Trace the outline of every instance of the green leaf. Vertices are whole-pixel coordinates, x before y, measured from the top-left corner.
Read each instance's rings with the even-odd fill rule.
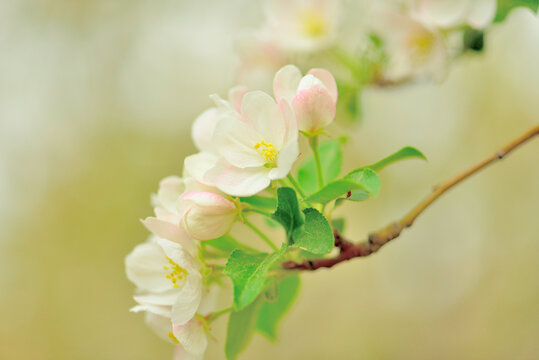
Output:
[[[259,312],[263,303],[262,299],[259,299],[242,310],[231,313],[228,321],[226,342],[225,345],[225,354],[227,360],[236,360],[241,353],[248,345],[256,329]]]
[[[315,254],[322,255],[329,253],[334,248],[334,237],[332,229],[327,220],[320,212],[313,208],[308,208],[303,211],[305,216],[305,222],[304,226],[295,230],[293,238],[293,246],[297,247]]]
[[[500,22],[504,20],[512,9],[516,7],[526,7],[530,9],[536,14],[539,7],[539,0],[498,0],[497,10],[494,22]]]
[[[235,250],[230,256],[225,267],[225,273],[232,280],[234,293],[234,304],[237,309],[243,308],[251,303],[259,294],[262,291],[265,284],[267,272],[279,257],[284,253],[286,246],[283,246],[280,251],[270,254],[261,253],[257,254],[250,254],[240,250]]]
[[[255,196],[239,198],[241,202],[246,203],[253,206],[253,207],[263,209],[270,210],[274,210],[277,206],[277,202],[275,198],[271,197],[267,197],[258,195],[253,195]]]
[[[323,188],[313,194],[306,199],[307,201],[312,202],[325,204],[342,196],[346,195],[354,190],[362,190],[366,192],[371,196],[375,196],[378,194],[381,184],[378,175],[372,170],[368,168],[361,168],[352,172],[341,179],[335,180],[329,183]]]
[[[279,323],[283,317],[290,308],[299,293],[300,283],[300,279],[298,275],[293,275],[287,277],[280,282],[277,287],[278,291],[278,296],[275,302],[264,302],[260,310],[257,323],[257,330],[273,342],[277,339],[277,331]]]
[[[395,162],[410,158],[417,158],[421,159],[426,160],[425,156],[422,152],[417,149],[413,147],[407,146],[379,161],[371,165],[356,170],[354,171],[359,171],[364,168],[369,168],[375,171],[379,171],[391,164]],[[351,172],[350,174],[355,173]]]
[[[299,208],[296,192],[292,188],[282,187],[277,190],[278,200],[277,211],[273,214],[273,218],[283,226],[286,232],[288,240],[289,238],[290,240],[294,230],[298,227],[302,225],[303,221]]]
[[[224,235],[215,239],[203,241],[201,243],[202,246],[210,246],[216,249],[224,252],[228,254],[235,250],[240,249],[245,252],[250,253],[255,253],[260,252],[252,248],[237,241],[236,239],[229,235]]]
[[[361,100],[361,90],[356,86],[350,86],[346,85],[341,82],[338,82],[338,90],[339,96],[337,104],[337,114],[339,121],[344,121],[349,123],[356,124],[360,122],[362,117]]]
[[[344,233],[345,225],[345,219],[343,218],[334,218],[336,219],[332,219],[331,224],[332,222],[332,227],[340,233]]]
[[[342,167],[342,158],[341,139],[332,139],[322,142],[319,146],[320,159],[325,182],[333,180],[338,177]],[[298,171],[298,181],[306,194],[310,194],[317,190],[318,186],[317,181],[316,167],[313,154],[311,154],[301,165]]]
[[[375,171],[370,168],[366,167],[367,168],[358,169],[353,171],[345,177],[352,180],[357,183],[362,185],[363,189],[362,190],[366,192],[371,196],[377,196],[379,192],[381,184],[380,178]]]

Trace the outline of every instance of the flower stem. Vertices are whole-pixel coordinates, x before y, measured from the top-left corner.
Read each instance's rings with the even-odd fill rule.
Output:
[[[323,187],[324,186],[324,182],[323,175],[318,148],[318,136],[314,136],[309,139],[309,142],[312,149],[315,162],[317,176],[318,184],[319,189]]]
[[[293,177],[290,173],[287,177],[291,184],[294,188],[300,195],[303,199],[306,199],[306,196],[303,190],[299,184]]]
[[[244,223],[256,233],[262,240],[275,251],[278,251],[278,247],[264,234],[261,230],[248,220],[249,219],[244,218]]]
[[[229,307],[212,313],[207,316],[207,320],[208,322],[212,322],[216,320],[221,316],[234,310],[234,307]]]
[[[272,214],[266,211],[251,207],[248,207],[243,210],[245,212],[252,212],[260,214],[270,218],[272,217]]]

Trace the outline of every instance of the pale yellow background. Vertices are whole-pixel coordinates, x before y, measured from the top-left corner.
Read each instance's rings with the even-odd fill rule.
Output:
[[[162,176],[181,173],[182,158],[194,150],[188,129],[195,116],[210,105],[208,93],[224,93],[233,84],[238,62],[233,50],[235,36],[259,25],[263,19],[260,4],[252,1],[40,0],[1,0],[0,13],[0,359],[169,359],[172,349],[145,326],[141,315],[128,313],[133,287],[124,276],[123,257],[148,235],[138,220],[152,213],[148,198]],[[305,275],[300,299],[283,323],[277,345],[257,336],[242,359],[538,359],[539,349],[539,139],[448,193],[419,218],[414,227],[374,256]],[[364,123],[349,130],[351,140],[346,149],[346,170],[369,163],[405,145],[415,145],[427,154],[429,162],[408,161],[382,172],[383,188],[377,199],[340,210],[349,219],[348,237],[359,240],[369,232],[402,215],[435,184],[485,156],[539,121],[539,20],[522,10],[489,34],[486,55],[459,59],[443,86],[423,85],[369,91],[364,95]],[[206,359],[223,359],[224,319],[217,322]]]

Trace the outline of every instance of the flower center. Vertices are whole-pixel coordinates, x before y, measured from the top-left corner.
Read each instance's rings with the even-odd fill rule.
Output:
[[[319,37],[326,33],[327,27],[323,14],[323,13],[314,9],[307,9],[301,13],[299,17],[301,32],[305,35],[311,37]]]
[[[267,143],[263,140],[262,140],[254,145],[254,149],[259,150],[260,152],[264,157],[268,163],[273,164],[275,161],[277,157],[277,152],[275,149],[273,144],[269,143]]]
[[[177,264],[171,259],[167,256],[165,256],[170,265],[171,266],[163,266],[163,270],[169,271],[171,271],[164,276],[171,281],[173,285],[174,288],[180,287],[179,286],[178,282],[185,278],[188,274],[187,270],[181,267]]]
[[[425,61],[429,55],[432,50],[435,40],[433,35],[426,31],[421,31],[416,33],[409,37],[408,41],[408,45],[411,50],[416,57],[418,61]]]

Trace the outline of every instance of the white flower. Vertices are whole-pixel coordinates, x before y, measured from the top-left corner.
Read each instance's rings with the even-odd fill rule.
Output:
[[[321,69],[311,69],[306,76],[302,76],[301,72],[295,65],[287,65],[278,71],[275,76],[273,84],[274,88],[274,95],[277,100],[286,99],[291,103],[294,109],[300,130],[310,133],[316,133],[331,123],[334,119],[336,111],[337,93],[337,86],[334,78],[328,71]]]
[[[192,319],[200,305],[202,294],[202,276],[200,272],[200,263],[180,245],[171,241],[155,237],[151,237],[149,241],[139,245],[127,256],[125,262],[127,277],[137,286],[138,294],[133,297],[138,304],[132,311],[147,311],[170,319],[173,324],[183,325]]]
[[[476,29],[482,29],[489,25],[495,17],[496,11],[496,0],[417,0],[415,7],[415,14],[422,21],[441,28],[454,28],[461,25],[467,24]]]
[[[292,108],[286,100],[281,100],[278,105],[269,95],[260,91],[252,91],[244,95],[240,112],[228,112],[223,114],[217,124],[213,137],[215,147],[220,157],[216,163],[211,158],[206,162],[200,155],[197,159],[199,168],[206,168],[202,173],[202,182],[212,184],[228,195],[239,196],[251,196],[264,189],[274,180],[286,177],[299,154],[297,123]],[[187,160],[185,165],[188,172],[192,172]]]
[[[445,77],[450,59],[446,43],[442,35],[435,28],[430,27],[408,15],[388,6],[378,6],[372,17],[374,22],[370,25],[376,34],[381,38],[388,56],[383,72],[383,80],[394,81],[401,81],[413,78],[432,78],[439,81]]]
[[[181,226],[193,237],[198,240],[208,240],[217,238],[227,233],[234,222],[237,219],[238,211],[235,203],[214,192],[207,192],[193,191],[184,193],[181,197],[178,203],[178,208],[181,214]]]
[[[270,0],[267,9],[267,16],[268,20],[266,33],[274,39],[284,50],[306,52],[319,50],[330,45],[335,38],[338,20],[339,0]]]

